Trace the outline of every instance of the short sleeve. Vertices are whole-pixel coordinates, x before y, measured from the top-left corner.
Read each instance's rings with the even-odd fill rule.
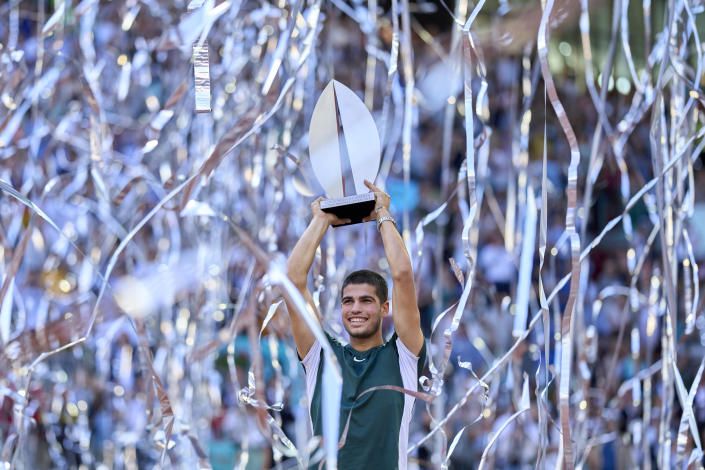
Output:
[[[399,365],[402,378],[405,388],[413,390],[418,390],[418,379],[423,366],[423,362],[425,359],[425,341],[419,357],[415,356],[404,344],[398,337],[395,340],[399,357]]]
[[[306,380],[306,389],[309,400],[312,400],[315,389],[318,371],[321,358],[321,352],[322,350],[321,345],[317,339],[301,362],[304,368]]]

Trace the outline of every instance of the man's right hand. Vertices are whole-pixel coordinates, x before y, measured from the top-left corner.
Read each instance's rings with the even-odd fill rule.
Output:
[[[320,315],[310,292],[307,287],[308,274],[314,260],[315,253],[319,246],[329,226],[348,223],[349,219],[341,219],[333,214],[323,212],[320,207],[323,197],[319,197],[311,205],[312,219],[292,250],[287,261],[287,276],[302,295],[307,304],[318,320]],[[316,339],[305,320],[301,315],[305,314],[296,310],[296,305],[290,303],[290,299],[285,297],[290,317],[291,326],[294,339],[300,357],[304,358],[314,343]]]
[[[335,225],[342,225],[349,224],[352,220],[348,218],[344,219],[340,218],[334,214],[325,212],[320,208],[321,201],[325,200],[325,197],[320,197],[311,203],[311,210],[313,218],[319,218],[326,221],[328,226]]]

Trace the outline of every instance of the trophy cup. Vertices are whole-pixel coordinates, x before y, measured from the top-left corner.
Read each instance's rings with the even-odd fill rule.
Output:
[[[323,91],[314,108],[309,128],[309,147],[311,164],[317,179],[323,188],[328,199],[321,202],[321,209],[325,212],[333,213],[340,218],[352,220],[347,225],[361,223],[374,209],[375,201],[374,194],[364,185],[364,179],[374,182],[380,165],[380,140],[373,118],[365,105],[353,91],[335,80],[331,80]]]

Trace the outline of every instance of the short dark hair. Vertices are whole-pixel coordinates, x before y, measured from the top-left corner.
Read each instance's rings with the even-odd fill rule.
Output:
[[[343,282],[341,290],[341,295],[347,285],[352,284],[368,284],[374,287],[378,298],[381,304],[384,304],[388,299],[388,286],[386,280],[379,273],[369,270],[364,269],[355,271],[347,275],[347,276]]]

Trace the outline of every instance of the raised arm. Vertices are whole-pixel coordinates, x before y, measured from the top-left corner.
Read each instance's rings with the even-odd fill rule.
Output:
[[[307,280],[309,271],[312,265],[315,253],[320,244],[325,233],[330,225],[346,222],[331,214],[327,214],[320,209],[320,203],[323,198],[319,198],[311,204],[312,220],[292,250],[287,261],[287,276],[300,292],[309,307],[315,314],[316,318],[320,318],[320,314],[317,310],[311,294],[307,287]],[[292,332],[299,356],[304,358],[315,341],[315,337],[304,320],[297,312],[295,308],[287,302],[287,308],[289,312]]]
[[[369,189],[375,193],[375,210],[371,217],[376,217],[382,240],[392,279],[392,309],[394,327],[398,336],[407,348],[413,353],[418,356],[423,346],[424,340],[420,325],[420,313],[417,305],[413,271],[411,262],[402,238],[394,222],[390,220],[391,216],[389,209],[390,197],[370,182],[364,181]],[[379,220],[383,220],[380,225]]]

